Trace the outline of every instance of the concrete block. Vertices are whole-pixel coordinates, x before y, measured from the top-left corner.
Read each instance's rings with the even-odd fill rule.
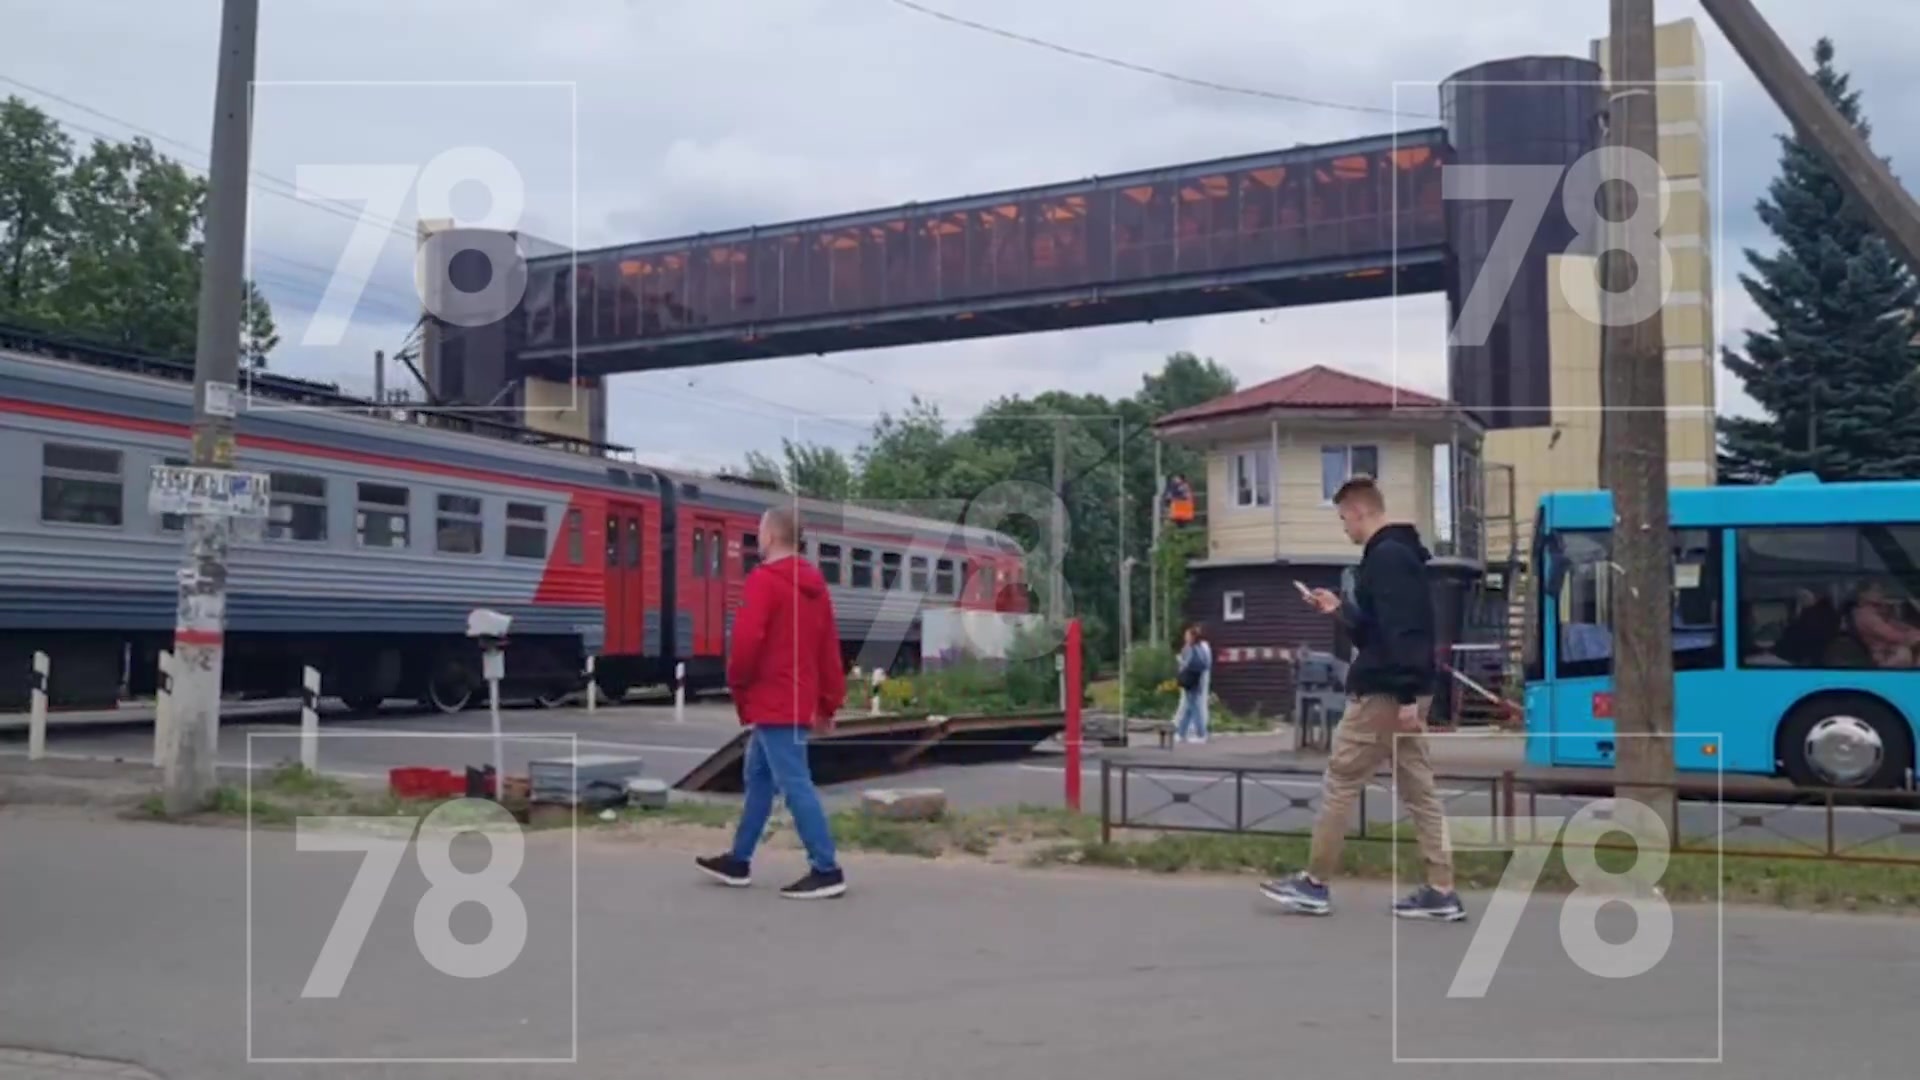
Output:
[[[886,820],[901,821],[933,821],[942,817],[946,809],[946,797],[943,790],[938,788],[916,788],[912,789],[872,789],[861,792],[861,806],[865,812]]]
[[[669,789],[665,781],[652,778],[635,778],[628,781],[626,787],[628,806],[641,809],[664,809],[669,803]]]

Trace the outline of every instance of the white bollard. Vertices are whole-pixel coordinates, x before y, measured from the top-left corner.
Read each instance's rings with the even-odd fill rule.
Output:
[[[676,663],[675,672],[675,693],[674,700],[675,722],[683,722],[685,718],[685,676],[686,666],[684,662]]]
[[[301,715],[300,755],[302,767],[309,773],[317,773],[318,745],[318,706],[320,697],[321,679],[317,669],[309,666],[303,670],[303,689]]]
[[[46,732],[50,670],[50,661],[47,653],[36,651],[32,658],[32,675],[30,687],[29,760],[39,760],[46,755]]]
[[[881,687],[885,680],[884,670],[876,668],[873,672],[871,678],[870,705],[870,715],[878,716],[881,712]]]
[[[586,707],[590,717],[595,713],[597,702],[597,685],[595,679],[596,655],[587,655],[585,663],[586,691]]]
[[[491,644],[483,650],[483,675],[488,685],[494,779],[493,797],[496,802],[504,801],[506,776],[500,706],[500,684],[504,677],[504,652],[498,644]]]
[[[153,762],[154,768],[163,768],[166,758],[168,742],[172,737],[172,680],[173,676],[172,653],[166,649],[158,652],[157,667],[154,753]]]

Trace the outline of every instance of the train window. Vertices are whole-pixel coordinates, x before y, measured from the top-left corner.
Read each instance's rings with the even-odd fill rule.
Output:
[[[328,516],[326,481],[320,477],[304,474],[274,472],[270,474],[270,511],[265,533],[269,539],[308,542],[325,542],[328,534],[327,522]]]
[[[87,447],[50,443],[43,445],[43,470],[41,484],[41,520],[46,522],[118,527],[123,523],[122,453],[118,451]]]
[[[840,545],[821,543],[818,547],[818,566],[825,581],[830,585],[839,585],[841,581],[841,561],[842,551]]]
[[[990,566],[981,567],[980,575],[982,579],[981,590],[981,597],[983,601],[991,605],[997,603],[996,572],[994,567]]]
[[[606,529],[606,549],[605,564],[608,569],[618,568],[620,564],[620,549],[621,525],[618,516],[608,515]]]
[[[400,486],[366,482],[359,482],[358,487],[357,530],[360,546],[376,548],[405,548],[409,545],[408,489]]]
[[[873,579],[872,550],[863,548],[854,548],[852,552],[852,560],[850,586],[856,588],[873,588]]]
[[[751,573],[760,563],[757,534],[742,534],[742,565],[743,575]]]
[[[436,550],[442,553],[466,555],[480,555],[483,549],[482,501],[479,497],[461,495],[439,494],[437,498]]]
[[[909,586],[912,591],[918,593],[928,593],[929,589],[928,562],[927,558],[923,556],[913,556],[910,560],[910,581]]]
[[[509,502],[506,507],[505,553],[511,558],[546,559],[548,552],[548,536],[546,508],[541,505]]]
[[[160,529],[165,532],[183,532],[185,517],[180,514],[167,513],[160,516]],[[174,457],[163,458],[163,464],[172,467],[186,467],[189,463],[186,459]]]
[[[723,556],[725,551],[723,535],[716,530],[711,536],[710,553],[710,576],[716,579],[723,578]]]
[[[691,563],[694,578],[704,577],[706,573],[706,532],[696,529],[693,534],[693,545]]]
[[[951,559],[939,559],[935,565],[935,591],[938,595],[947,596],[953,595],[955,591],[954,564]]]
[[[881,587],[886,590],[899,590],[902,586],[900,567],[901,561],[901,555],[897,553],[882,553]]]
[[[579,566],[584,564],[584,523],[582,511],[576,509],[568,511],[566,522],[568,546],[568,560],[571,565]]]
[[[641,564],[641,547],[640,522],[638,517],[631,517],[627,519],[626,536],[626,567],[631,568],[638,568]]]

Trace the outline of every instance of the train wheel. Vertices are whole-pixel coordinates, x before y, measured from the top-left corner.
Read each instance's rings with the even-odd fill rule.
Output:
[[[344,702],[355,714],[368,715],[376,715],[381,709],[385,700],[384,695],[364,694],[355,694],[343,697]]]
[[[456,714],[468,708],[474,698],[474,681],[462,666],[454,662],[443,662],[428,680],[425,703],[443,713]]]

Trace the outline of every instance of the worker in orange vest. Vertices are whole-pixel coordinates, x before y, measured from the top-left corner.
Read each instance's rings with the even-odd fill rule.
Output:
[[[1184,474],[1176,474],[1169,479],[1165,495],[1168,507],[1168,519],[1175,523],[1190,523],[1194,517],[1193,494]]]

